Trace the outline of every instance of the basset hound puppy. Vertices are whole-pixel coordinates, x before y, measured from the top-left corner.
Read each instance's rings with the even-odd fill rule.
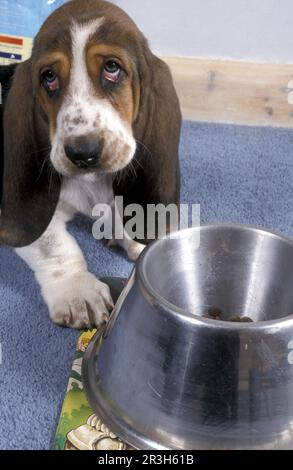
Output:
[[[122,10],[108,2],[99,0],[73,0],[64,4],[46,20],[35,39],[31,58],[17,66],[4,107],[4,169],[0,224],[0,242],[13,246],[18,254],[34,271],[53,321],[61,325],[79,328],[97,326],[106,319],[113,305],[108,287],[89,272],[81,250],[66,228],[66,224],[77,211],[92,216],[92,208],[99,203],[113,204],[114,195],[123,195],[125,204],[167,204],[179,202],[179,170],[178,149],[181,119],[178,100],[168,67],[151,53],[146,40],[135,24]],[[117,240],[133,261],[137,258],[144,246],[133,240],[125,233],[124,240]],[[135,168],[134,172],[126,171],[130,164]]]

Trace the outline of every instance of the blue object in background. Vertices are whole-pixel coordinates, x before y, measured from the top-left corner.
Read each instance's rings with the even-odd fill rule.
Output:
[[[55,9],[64,4],[66,0],[0,0],[0,34],[5,34],[26,37],[34,37],[38,31],[43,22]]]

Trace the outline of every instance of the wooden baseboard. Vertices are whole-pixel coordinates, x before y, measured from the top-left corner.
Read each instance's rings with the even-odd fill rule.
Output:
[[[184,118],[199,121],[282,127],[293,127],[293,104],[289,104],[288,97],[290,90],[288,83],[293,80],[293,64],[273,64],[237,61],[212,60],[206,59],[164,57],[172,72],[179,97]]]

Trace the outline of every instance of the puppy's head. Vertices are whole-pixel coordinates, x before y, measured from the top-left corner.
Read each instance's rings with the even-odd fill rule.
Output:
[[[37,99],[48,122],[52,149],[50,156],[53,165],[58,172],[68,176],[86,172],[115,172],[125,167],[135,154],[136,146],[132,131],[132,126],[138,112],[140,95],[138,61],[138,43],[142,47],[144,38],[129,17],[118,8],[108,3],[97,0],[88,0],[81,2],[74,0],[57,11],[46,21],[36,38],[32,58],[33,83]]]
[[[152,54],[144,37],[130,18],[120,8],[101,0],[73,0],[66,3],[52,14],[43,25],[35,40],[31,58],[17,67],[5,105],[4,122],[4,172],[0,224],[0,241],[15,246],[26,246],[41,236],[48,226],[58,203],[62,179],[60,175],[71,176],[88,173],[115,173],[127,166],[134,156],[139,167],[134,178],[127,176],[127,171],[119,181],[119,193],[125,195],[125,187],[131,202],[141,202],[138,196],[147,195],[149,201],[173,202],[178,186],[178,147],[180,124],[180,111],[170,73],[166,65]]]

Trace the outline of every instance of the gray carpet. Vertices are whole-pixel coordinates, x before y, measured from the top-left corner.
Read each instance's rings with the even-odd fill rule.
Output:
[[[0,339],[2,350],[2,364],[0,368],[0,449],[46,449],[50,447],[67,382],[77,337],[76,332],[59,328],[51,323],[32,274],[20,259],[9,249],[2,246],[0,250]],[[202,221],[230,221],[254,224],[274,229],[293,236],[293,193],[292,188],[293,162],[293,132],[285,129],[255,128],[219,125],[184,123],[181,142],[182,180],[182,202],[201,203]],[[83,248],[91,270],[99,276],[128,276],[132,266],[120,253],[107,250],[102,243],[93,241],[89,222],[79,217],[70,228]]]

